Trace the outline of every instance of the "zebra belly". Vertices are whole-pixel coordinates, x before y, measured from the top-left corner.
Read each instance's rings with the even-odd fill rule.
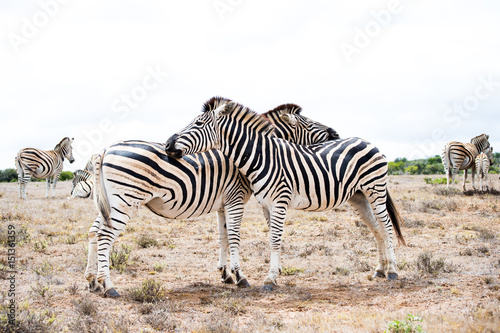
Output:
[[[154,198],[146,204],[146,207],[150,209],[154,213],[160,216],[171,219],[181,219],[199,217],[206,214],[219,210],[223,208],[222,201],[222,197],[218,197],[210,204],[206,207],[195,210],[190,209],[184,210],[179,210],[172,207],[179,204],[179,201],[175,201],[170,203],[165,203],[163,198],[157,197]]]

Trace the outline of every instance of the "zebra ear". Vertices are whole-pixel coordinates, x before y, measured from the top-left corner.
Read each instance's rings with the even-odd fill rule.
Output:
[[[228,114],[236,107],[237,103],[232,101],[229,101],[218,108],[214,111],[216,116],[216,117],[226,115]]]
[[[297,120],[295,116],[293,115],[284,113],[280,115],[280,119],[286,123],[292,126],[295,126],[297,122]]]

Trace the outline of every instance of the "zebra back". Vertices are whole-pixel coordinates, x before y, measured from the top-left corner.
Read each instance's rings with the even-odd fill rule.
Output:
[[[262,116],[269,120],[274,126],[274,134],[278,137],[294,143],[305,145],[309,145],[336,139],[340,138],[335,130],[327,126],[301,115],[302,110],[300,106],[293,104],[284,104],[263,114]]]

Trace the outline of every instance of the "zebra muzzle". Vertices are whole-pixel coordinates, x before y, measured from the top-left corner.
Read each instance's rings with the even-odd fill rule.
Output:
[[[167,140],[165,148],[165,151],[168,156],[176,158],[181,158],[182,156],[182,150],[178,149],[175,147],[178,136],[177,134],[174,134]]]

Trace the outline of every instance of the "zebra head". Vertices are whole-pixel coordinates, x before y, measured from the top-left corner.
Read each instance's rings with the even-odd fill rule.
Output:
[[[274,109],[263,114],[275,127],[274,133],[278,137],[294,143],[305,145],[309,145],[322,142],[339,139],[340,138],[338,134],[334,129],[301,115],[302,108],[294,104],[284,104]]]
[[[481,134],[471,139],[470,142],[475,145],[479,153],[483,152],[490,147],[490,144],[488,140],[489,139],[489,135],[485,134]]]
[[[175,158],[180,158],[186,155],[202,152],[215,148],[216,149],[220,147],[218,128],[216,118],[221,115],[228,106],[236,103],[220,97],[214,97],[204,104],[202,112],[199,116],[195,117],[193,121],[181,131],[173,135],[167,140],[165,150],[168,155]]]
[[[74,138],[64,137],[61,141],[54,149],[54,151],[59,152],[63,158],[67,158],[71,164],[74,162],[74,159],[72,151],[72,147],[71,145],[74,140]]]

